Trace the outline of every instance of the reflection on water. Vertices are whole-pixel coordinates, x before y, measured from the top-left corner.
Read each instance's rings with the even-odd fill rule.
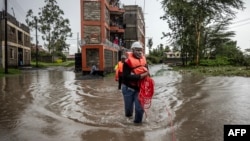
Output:
[[[250,103],[246,101],[250,96],[248,92],[250,89],[247,85],[249,84],[250,80],[249,78],[239,77],[209,77],[199,80],[200,81],[195,80],[193,76],[183,76],[183,80],[180,86],[182,98],[184,99],[182,106],[182,108],[176,111],[175,123],[182,119],[185,120],[177,131],[177,136],[182,137],[185,136],[188,141],[189,140],[202,140],[206,141],[217,140],[223,140],[223,126],[226,124],[250,124],[250,119],[248,115],[250,114],[249,107],[250,109]],[[182,138],[181,138],[179,140],[186,140]],[[189,134],[190,136],[186,136]]]
[[[150,66],[151,75],[155,81],[155,92],[150,109],[146,111],[147,114],[144,119],[143,125],[139,126],[135,126],[132,122],[124,117],[123,102],[121,93],[117,88],[117,82],[115,82],[113,77],[108,77],[92,79],[82,79],[81,74],[76,74],[70,71],[62,71],[53,69],[24,71],[22,75],[0,78],[0,141],[7,141],[20,140],[31,141],[37,140],[46,141],[80,141],[84,140],[89,141],[101,140],[106,141],[118,141],[136,140],[140,141],[165,140],[192,141],[200,141],[223,140],[223,124],[250,124],[250,119],[248,115],[250,115],[249,88],[250,79],[242,77],[204,77],[194,76],[190,74],[179,74],[178,72],[170,71],[167,66],[161,65]]]

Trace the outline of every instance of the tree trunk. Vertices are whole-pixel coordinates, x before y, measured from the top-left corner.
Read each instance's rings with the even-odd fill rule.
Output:
[[[201,24],[199,21],[196,25],[196,36],[197,34],[196,40],[197,44],[196,49],[196,66],[198,66],[199,62],[199,58],[200,44],[201,29]]]

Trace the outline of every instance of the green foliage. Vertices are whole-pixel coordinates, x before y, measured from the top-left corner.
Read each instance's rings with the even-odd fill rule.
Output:
[[[170,47],[168,46],[163,47],[163,44],[161,44],[156,47],[158,48],[155,48],[150,51],[149,52],[149,56],[147,57],[148,63],[153,64],[154,64],[163,63],[161,62],[165,59],[164,56],[164,52],[166,52],[170,51]]]
[[[35,29],[37,28],[42,34],[42,39],[44,40],[49,52],[61,52],[65,49],[68,49],[69,45],[65,43],[67,38],[72,36],[71,29],[69,28],[70,24],[68,19],[64,19],[63,14],[64,16],[64,13],[57,4],[57,0],[44,0],[45,4],[45,6],[41,8],[39,12],[38,11],[38,16],[33,15],[33,11],[30,9],[27,13],[26,18],[26,22],[31,28]],[[36,23],[37,20],[37,25]]]
[[[147,55],[147,61],[153,64],[158,64],[160,62],[161,58],[153,55],[149,55],[148,57]]]
[[[59,64],[63,62],[62,59],[58,59],[54,62],[56,63],[60,63]]]
[[[200,66],[223,66],[230,65],[230,62],[227,60],[230,60],[226,57],[218,57],[215,59],[206,59],[200,60]]]
[[[149,51],[151,51],[153,45],[153,41],[151,37],[150,39],[149,37],[147,46],[149,47]]]
[[[147,59],[147,63],[148,65],[152,65],[153,64],[151,60],[149,59]]]
[[[227,27],[233,19],[236,13],[235,10],[239,10],[244,9],[244,2],[241,0],[226,0],[228,1],[214,0],[163,0],[161,1],[164,12],[165,12],[161,19],[166,20],[169,26],[169,32],[163,32],[163,38],[165,37],[177,48],[182,52],[186,52],[190,55],[193,54],[192,58],[196,60],[194,60],[197,66],[200,59],[204,57],[208,50],[214,50],[214,48],[218,47],[231,40],[229,37],[235,36],[233,31],[227,31]]]
[[[243,60],[244,64],[242,65],[249,67],[250,65],[250,55],[245,55],[244,58],[244,62]]]
[[[62,52],[56,51],[58,52],[54,52],[54,55],[60,57],[63,62],[66,61],[66,54],[65,56]]]
[[[51,54],[47,52],[38,52],[38,55],[41,56],[51,56]],[[35,54],[34,52],[33,54]]]
[[[42,62],[38,62],[38,67],[40,68],[44,68],[54,66],[70,67],[71,67],[75,65],[75,61],[65,61],[67,62],[55,63],[50,63]],[[34,68],[36,66],[36,62],[32,61],[31,64]]]
[[[236,46],[236,42],[231,42],[233,41],[225,43],[223,44],[225,45],[217,47],[214,54],[217,56],[215,57],[223,57],[223,56],[227,57],[229,62],[230,62],[230,65],[244,65],[245,61],[244,56],[241,50]]]
[[[10,68],[8,70],[8,74],[5,74],[5,69],[4,68],[0,68],[0,77],[2,77],[12,75],[19,74],[22,72],[18,69],[16,69]]]
[[[243,67],[225,66],[217,66],[219,67],[211,66],[213,67],[206,66],[208,67],[200,66],[193,66],[191,67],[174,67],[173,70],[178,71],[179,71],[183,74],[189,73],[208,76],[237,76],[250,77],[250,71],[247,69]]]
[[[38,57],[41,56],[39,57],[44,56],[42,57],[47,56],[51,56],[49,57],[53,56],[49,53],[44,51],[38,51]],[[36,60],[36,56],[37,56],[36,50],[31,50],[31,58],[32,62],[34,60]]]

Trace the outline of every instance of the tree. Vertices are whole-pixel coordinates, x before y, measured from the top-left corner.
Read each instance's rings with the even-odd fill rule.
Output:
[[[151,50],[153,45],[153,41],[151,37],[150,39],[149,37],[147,45],[149,49],[149,53]]]
[[[171,51],[169,46],[166,45],[164,49],[164,52],[168,52]]]
[[[191,56],[197,65],[198,65],[201,54],[204,48],[205,38],[205,32],[211,24],[217,24],[222,21],[234,18],[236,14],[234,10],[244,9],[244,2],[241,0],[162,0],[162,6],[165,12],[161,19],[166,20],[172,33],[168,32],[163,34],[163,37],[169,37],[180,46],[182,52],[189,52],[190,58]]]
[[[246,52],[250,52],[250,48],[246,48],[248,49],[245,49]]]
[[[69,45],[65,42],[68,37],[72,37],[69,20],[63,17],[64,13],[57,4],[57,0],[44,0],[45,4],[45,6],[41,8],[39,8],[38,16],[33,15],[33,12],[30,8],[27,13],[26,18],[26,22],[31,28],[35,29],[36,27],[36,21],[35,23],[36,19],[38,23],[37,26],[38,31],[42,33],[42,38],[45,42],[45,45],[50,53],[54,56],[57,52],[60,53],[64,50],[68,49]]]
[[[227,26],[231,24],[231,18],[224,18],[223,21],[216,23],[215,24],[208,27],[204,30],[203,37],[203,41],[201,47],[202,45],[204,49],[202,53],[203,57],[205,57],[208,59],[209,59],[214,51],[216,52],[218,52],[214,50],[220,50],[220,48],[221,48],[230,42],[233,42],[231,38],[231,37],[235,36],[235,32],[233,31],[229,31]],[[235,48],[237,47],[235,43]],[[215,53],[213,57],[216,55]]]

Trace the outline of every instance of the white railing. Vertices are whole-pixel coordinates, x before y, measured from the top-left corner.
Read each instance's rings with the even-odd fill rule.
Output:
[[[120,46],[116,44],[113,43],[107,39],[106,39],[104,43],[105,45],[119,49],[120,49]]]
[[[120,49],[120,46],[116,44],[113,43],[107,39],[102,43],[104,45],[118,49]],[[87,41],[84,39],[83,39],[79,41],[80,46],[82,46],[90,43],[87,42],[89,41]]]

